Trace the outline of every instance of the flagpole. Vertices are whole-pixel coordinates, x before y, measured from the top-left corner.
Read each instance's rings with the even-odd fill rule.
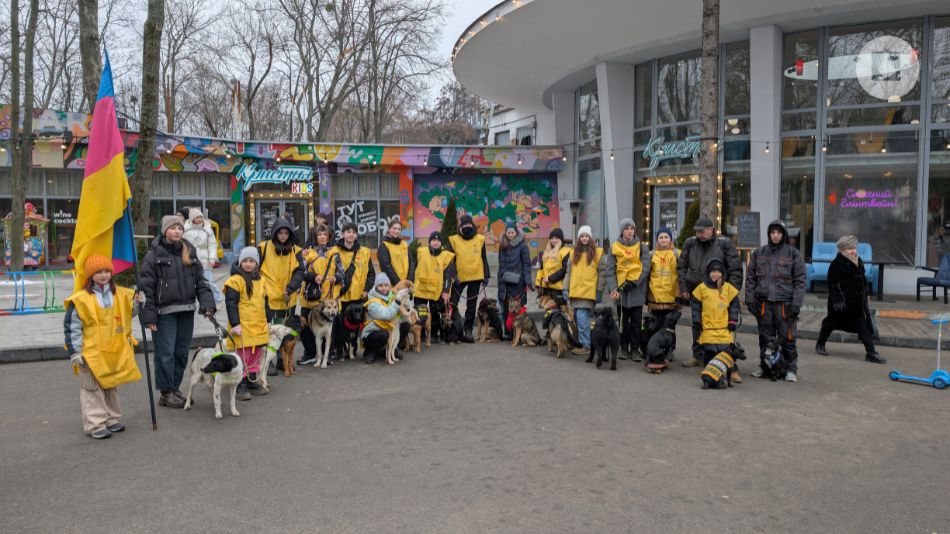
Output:
[[[128,222],[130,239],[132,243],[133,257],[134,258],[133,265],[135,279],[136,293],[136,301],[138,308],[138,315],[141,328],[143,347],[143,351],[146,370],[146,377],[148,388],[149,404],[153,432],[158,430],[155,407],[153,387],[151,375],[151,367],[146,334],[147,330],[143,317],[144,305],[138,298],[138,294],[141,290],[138,265],[138,256],[131,216],[131,200],[126,209],[128,213],[125,217]]]

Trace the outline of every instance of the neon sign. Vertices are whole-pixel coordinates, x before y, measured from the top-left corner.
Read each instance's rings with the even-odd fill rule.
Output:
[[[897,200],[892,190],[887,189],[878,191],[848,188],[841,200],[839,206],[842,208],[893,208],[897,207]]]
[[[275,169],[266,169],[258,168],[256,163],[244,164],[238,172],[236,178],[244,181],[243,191],[248,191],[254,184],[265,183],[287,184],[293,182],[310,182],[313,177],[313,168],[305,166],[293,166],[291,165],[279,166]]]
[[[651,159],[649,169],[654,170],[658,167],[661,161],[675,159],[698,158],[701,146],[700,136],[690,136],[681,141],[673,141],[667,142],[663,136],[659,136],[650,140],[643,153],[643,159]]]

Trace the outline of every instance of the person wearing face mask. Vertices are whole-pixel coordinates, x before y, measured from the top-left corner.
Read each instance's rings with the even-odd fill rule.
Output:
[[[472,332],[474,328],[478,297],[480,288],[487,287],[491,275],[488,263],[484,236],[477,233],[477,229],[471,216],[467,214],[460,216],[457,235],[449,236],[449,249],[455,253],[455,260],[458,282],[452,287],[451,302],[453,309],[458,309],[458,304],[463,292],[467,292],[462,341],[466,343],[474,343]]]
[[[767,229],[769,243],[753,251],[747,273],[745,291],[747,308],[757,320],[758,326],[760,355],[764,353],[770,338],[778,337],[787,369],[786,381],[797,382],[797,321],[804,299],[806,280],[805,265],[800,253],[797,249],[789,245],[786,226],[780,219],[770,222]],[[760,377],[765,373],[761,366],[753,372],[752,377]]]
[[[396,285],[401,281],[407,279],[410,273],[414,271],[414,258],[409,254],[408,245],[402,238],[402,224],[398,218],[391,221],[383,238],[382,244],[377,251],[378,259],[381,272],[387,275],[392,285]]]
[[[838,253],[828,269],[828,282],[829,290],[827,307],[828,313],[822,323],[815,350],[819,355],[828,356],[825,344],[833,330],[840,330],[857,334],[866,351],[866,361],[883,365],[887,361],[876,352],[873,340],[873,328],[869,304],[868,287],[863,260],[858,256],[857,249],[858,239],[852,235],[842,236],[837,242]]]

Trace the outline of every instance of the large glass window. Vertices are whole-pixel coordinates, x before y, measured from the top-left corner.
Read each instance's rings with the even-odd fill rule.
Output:
[[[784,39],[783,56],[783,110],[793,110],[815,108],[818,103],[819,47],[820,38],[818,30],[786,35]]]
[[[70,253],[78,214],[79,199],[50,199],[48,203],[49,219],[49,245],[50,251],[49,258],[50,262],[65,262],[67,257]]]
[[[653,62],[639,65],[635,69],[635,129],[649,128],[652,123],[653,81],[652,70]]]
[[[725,46],[725,74],[724,87],[725,91],[724,98],[725,105],[724,116],[745,115],[750,114],[750,64],[749,41],[734,43]]]
[[[781,187],[780,214],[788,229],[789,243],[800,250],[806,259],[810,259],[814,240],[814,224],[815,204],[814,200],[816,159],[815,158],[815,139],[810,137],[802,137],[786,138],[782,140]]]
[[[600,152],[601,130],[599,104],[596,80],[581,87],[578,93],[577,108],[578,123],[577,128],[577,136],[579,151],[579,156]]]
[[[360,245],[378,249],[380,237],[393,217],[399,217],[399,202],[398,198],[399,180],[398,175],[390,174],[381,175],[375,174],[341,174],[332,177],[334,215],[333,227],[337,233],[337,238],[341,237],[341,229],[344,224],[354,222],[358,228]]]
[[[585,202],[581,205],[578,215],[578,226],[587,225],[591,227],[594,238],[601,241],[604,237],[605,227],[604,223],[605,211],[604,184],[601,166],[601,158],[588,158],[578,163],[578,177],[579,195]]]
[[[699,56],[694,53],[685,57],[663,59],[658,62],[657,93],[658,98],[657,107],[658,123],[663,124],[685,122],[699,120],[701,107],[701,64]]]
[[[930,154],[929,185],[927,201],[927,211],[928,235],[926,253],[926,264],[933,267],[937,266],[942,255],[950,252],[950,129],[931,131]]]

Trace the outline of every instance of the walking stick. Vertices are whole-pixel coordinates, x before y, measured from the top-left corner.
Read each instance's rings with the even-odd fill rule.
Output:
[[[136,294],[136,303],[138,307],[138,314],[142,335],[143,351],[146,369],[146,376],[149,398],[149,404],[153,432],[158,430],[155,407],[153,387],[151,375],[151,368],[146,334],[147,330],[143,317],[144,305],[137,297],[137,293],[141,290],[138,263],[138,257],[130,213],[128,213],[128,206],[126,218],[129,226],[129,233],[132,244],[134,261],[133,264],[135,280]]]

